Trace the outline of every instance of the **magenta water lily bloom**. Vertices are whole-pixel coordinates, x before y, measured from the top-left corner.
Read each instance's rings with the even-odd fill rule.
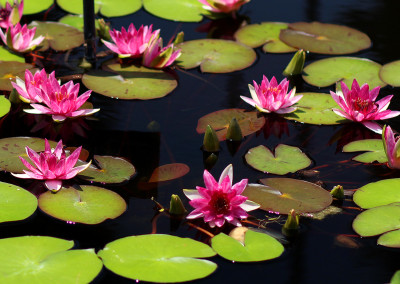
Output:
[[[400,139],[399,141],[400,136],[395,137],[393,132],[390,126],[386,126],[383,128],[383,132],[382,136],[384,147],[388,160],[388,164],[390,168],[395,169],[400,169]]]
[[[163,47],[162,38],[154,39],[149,46],[145,51],[143,55],[143,59],[142,64],[147,67],[161,69],[170,66],[181,54],[180,49],[174,51],[174,45],[170,43],[167,47]]]
[[[45,138],[45,148],[44,152],[38,153],[26,146],[26,152],[33,165],[32,165],[22,157],[19,157],[22,162],[29,170],[24,170],[24,174],[17,174],[11,173],[16,177],[30,179],[45,180],[45,184],[48,189],[52,191],[58,191],[62,186],[62,180],[70,179],[74,177],[79,173],[83,171],[90,166],[91,162],[77,167],[74,167],[79,157],[82,147],[78,147],[71,155],[67,156],[63,148],[62,140],[59,141],[55,149],[51,149],[49,142]]]
[[[0,27],[6,29],[10,27],[11,27],[19,22],[23,14],[23,0],[19,3],[18,1],[14,1],[13,5],[12,5],[8,2],[7,1],[5,7],[2,7],[0,3]]]
[[[142,56],[145,51],[148,47],[152,40],[158,38],[160,30],[152,31],[152,25],[148,26],[141,26],[137,31],[132,22],[129,27],[127,31],[123,26],[120,32],[114,29],[109,32],[114,44],[107,41],[101,40],[105,45],[114,52],[118,54],[121,58],[127,57],[138,58]]]
[[[204,9],[208,10],[215,13],[229,13],[237,11],[244,4],[250,2],[250,0],[197,0],[200,2],[204,5]]]
[[[294,111],[298,108],[292,106],[296,103],[302,98],[302,95],[295,96],[296,89],[294,88],[288,93],[289,82],[287,79],[283,79],[278,85],[276,78],[274,76],[270,81],[263,75],[263,79],[260,85],[253,81],[254,86],[250,85],[249,86],[252,99],[241,95],[241,97],[244,101],[256,108],[261,112],[268,113],[274,112],[280,114],[289,113]]]
[[[36,31],[36,27],[32,28],[33,29],[28,29],[27,25],[22,26],[18,23],[14,26],[10,26],[7,30],[5,35],[1,29],[0,32],[0,36],[3,41],[11,50],[22,53],[31,51],[34,49],[43,41],[44,37],[40,36],[33,40]]]
[[[25,74],[25,81],[16,76],[16,82],[11,82],[12,85],[20,95],[21,100],[28,103],[42,103],[41,93],[40,89],[44,88],[48,80],[47,74],[44,68],[40,71],[36,71],[34,75],[29,71],[31,70],[26,69]]]
[[[381,120],[391,118],[400,115],[400,111],[392,111],[387,109],[393,95],[387,96],[376,102],[375,101],[379,93],[380,87],[376,87],[370,91],[368,84],[364,84],[360,87],[356,79],[354,79],[350,91],[344,82],[341,82],[341,91],[335,92],[330,92],[333,99],[337,102],[341,109],[332,109],[335,113],[343,117],[356,122],[360,122],[368,128],[377,133],[382,133],[382,127],[373,120]]]
[[[197,186],[195,190],[184,190],[184,194],[191,200],[189,204],[195,208],[187,217],[188,219],[203,218],[205,222],[209,223],[210,227],[221,227],[226,221],[236,226],[241,226],[240,220],[248,217],[247,212],[259,208],[258,204],[248,200],[246,196],[241,195],[247,185],[248,180],[244,179],[232,186],[233,174],[232,165],[228,165],[222,173],[218,182],[214,178],[207,170],[204,170],[204,178],[205,188]]]

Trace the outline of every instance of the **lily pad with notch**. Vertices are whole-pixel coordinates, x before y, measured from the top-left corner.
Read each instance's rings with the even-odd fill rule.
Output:
[[[142,0],[128,0],[130,1],[122,0],[94,0],[94,13],[99,13],[99,12],[103,15],[107,17],[116,17],[128,15],[133,13],[139,10],[142,6]],[[56,3],[64,10],[70,13],[75,14],[83,14],[83,2],[80,0],[56,0]]]
[[[356,204],[362,208],[367,209],[379,206],[386,205],[393,203],[400,202],[400,178],[395,178],[393,179],[387,179],[374,182],[368,184],[363,186],[356,191],[353,196],[353,200]]]
[[[30,70],[31,72],[35,72],[37,69],[33,66],[30,64],[23,63],[14,61],[0,61],[0,90],[10,91],[14,90],[11,84],[11,80],[14,80],[17,76],[20,77],[24,78],[24,74],[26,69]]]
[[[384,163],[388,161],[384,148],[383,144],[382,139],[366,139],[362,140],[352,141],[343,147],[343,152],[357,152],[366,151],[366,153],[360,154],[352,158],[353,160],[364,163],[372,163],[376,161],[379,163]]]
[[[398,60],[386,64],[382,66],[379,73],[380,79],[389,85],[390,85],[394,87],[400,87],[400,60]]]
[[[155,16],[165,19],[174,21],[185,22],[200,22],[203,18],[203,14],[208,14],[207,10],[203,9],[203,4],[196,0],[171,0],[167,1],[163,0],[143,0],[143,5],[145,10],[149,13]]]

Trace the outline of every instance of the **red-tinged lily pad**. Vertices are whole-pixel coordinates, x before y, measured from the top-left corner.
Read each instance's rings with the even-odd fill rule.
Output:
[[[181,177],[185,175],[189,172],[190,168],[185,164],[181,163],[175,163],[171,164],[167,164],[159,167],[154,170],[149,180],[149,182],[161,182],[176,179]]]
[[[196,130],[200,134],[206,132],[207,125],[211,125],[216,132],[219,140],[222,141],[226,139],[227,130],[232,119],[235,117],[241,129],[243,136],[247,136],[259,130],[263,127],[265,123],[265,118],[262,116],[257,118],[257,112],[247,112],[243,109],[225,109],[208,114],[202,117],[198,120],[198,124]]]
[[[312,22],[310,23],[302,22],[289,24],[289,28],[280,32],[280,40],[290,46],[316,53],[325,54],[345,54],[354,53],[367,48],[371,47],[371,40],[367,35],[355,29],[346,26],[331,24],[326,24],[318,22]]]
[[[53,0],[25,0],[24,3],[23,15],[29,15],[38,13],[46,10],[50,8],[53,3],[54,3]],[[0,1],[2,4],[6,1],[3,0],[1,1]],[[9,0],[8,2],[12,3],[13,2]]]
[[[0,61],[0,90],[11,91],[13,88],[11,84],[11,81],[15,81],[16,76],[24,78],[25,69],[29,69],[31,72],[35,72],[37,70],[30,64],[29,64],[13,61]]]
[[[40,195],[38,200],[40,209],[47,214],[53,217],[67,222],[89,224],[98,224],[108,219],[115,219],[125,212],[127,205],[123,198],[116,193],[106,189],[94,186],[86,186],[82,185],[79,190],[72,187],[60,189],[57,193],[55,193],[48,191]]]
[[[397,178],[393,179],[387,179],[376,182],[373,182],[363,186],[356,191],[353,196],[353,200],[356,204],[362,208],[367,209],[379,206],[391,204],[396,202],[400,202],[400,179]]]
[[[95,13],[100,13],[105,16],[110,17],[116,17],[128,15],[133,13],[139,10],[142,5],[141,0],[128,0],[130,1],[122,0],[94,0],[95,5],[94,10]],[[83,14],[83,1],[79,0],[56,0],[57,4],[64,10],[70,13],[75,14]]]
[[[384,65],[382,67],[380,70],[379,75],[382,81],[394,87],[400,87],[400,60],[396,60],[398,61],[391,62]]]
[[[332,197],[330,193],[319,186],[315,184],[305,181],[287,178],[270,178],[259,180],[265,185],[249,184],[246,188],[243,194],[256,203],[260,204],[260,209],[281,214],[289,214],[290,210],[293,209],[299,213],[310,213],[322,211],[332,203]]]
[[[311,161],[299,148],[283,144],[279,144],[275,149],[275,155],[266,147],[262,145],[253,148],[248,151],[245,156],[246,162],[252,167],[262,172],[276,174],[280,175],[284,175],[290,172],[295,172],[301,169],[308,167],[311,163]]]
[[[381,65],[375,62],[365,58],[343,57],[333,57],[316,61],[306,66],[303,71],[303,79],[308,83],[314,86],[321,87],[326,87],[335,84],[336,82],[343,81],[350,88],[354,79],[357,79],[360,86],[365,83],[369,83],[370,89],[378,86],[382,87],[386,85],[379,77],[379,72],[381,68]]]
[[[11,52],[6,48],[4,46],[0,46],[0,60],[3,61],[14,61],[22,63],[25,63],[25,59],[24,57]]]
[[[386,247],[399,248],[400,248],[400,228],[399,230],[391,231],[384,234],[379,237],[377,242],[378,244]]]
[[[203,14],[208,12],[202,8],[203,4],[202,4],[197,0],[167,0],[169,1],[161,0],[143,0],[143,5],[146,11],[155,16],[165,19],[174,21],[185,22],[200,22],[203,18]]]
[[[10,111],[11,105],[10,101],[4,97],[5,96],[0,95],[0,117],[2,117],[8,113]]]
[[[85,170],[83,172],[79,173],[78,177],[93,182],[108,183],[112,184],[119,183],[126,181],[132,178],[135,173],[135,167],[131,163],[124,159],[119,157],[103,156],[95,155],[94,158],[98,167],[97,167],[92,164]]]
[[[280,40],[279,37],[280,31],[288,28],[288,24],[279,22],[264,22],[259,24],[254,24],[245,26],[237,31],[234,36],[237,41],[253,48],[263,45],[263,51],[273,53],[282,53],[293,52],[297,50],[297,49],[287,45]]]
[[[382,139],[365,139],[351,142],[343,147],[343,152],[367,152],[358,155],[351,159],[359,162],[366,163],[372,163],[376,161],[379,163],[384,163],[388,161],[387,156],[385,152],[383,144]]]
[[[233,41],[216,39],[201,39],[197,40],[187,41],[180,44],[176,47],[181,49],[182,54],[177,60],[179,66],[185,69],[191,69],[200,66],[201,72],[218,73],[228,73],[244,69],[252,65],[256,59],[256,53],[252,48]]]

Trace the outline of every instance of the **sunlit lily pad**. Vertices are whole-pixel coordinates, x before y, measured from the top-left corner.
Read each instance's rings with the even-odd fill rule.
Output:
[[[306,66],[303,71],[303,79],[310,84],[319,87],[327,87],[339,81],[343,81],[350,88],[354,79],[357,79],[360,86],[365,83],[368,83],[371,89],[377,86],[382,87],[386,85],[379,77],[379,73],[381,65],[375,62],[365,58],[343,57],[333,57],[316,61]]]
[[[34,284],[51,283],[58,283],[62,284],[75,283],[90,283],[98,274],[102,268],[102,262],[96,255],[93,249],[79,250],[68,250],[74,246],[74,242],[45,236],[25,236],[19,237],[0,239],[0,283],[30,283]]]
[[[313,93],[301,93],[303,96],[297,104],[296,102],[297,111],[283,115],[286,119],[293,120],[301,122],[310,124],[323,125],[330,125],[339,124],[345,120],[333,112],[331,108],[338,108],[337,103],[333,99],[330,94],[317,93]]]
[[[116,274],[132,279],[144,281],[166,283],[171,283],[188,281],[203,278],[215,271],[217,265],[210,261],[196,258],[204,258],[214,256],[215,252],[208,246],[197,241],[187,238],[180,238],[175,236],[151,234],[147,235],[133,236],[122,238],[107,244],[104,249],[97,253],[102,259],[105,266]]]
[[[196,0],[167,0],[169,1],[161,0],[143,0],[143,4],[146,11],[153,15],[164,19],[183,22],[199,22],[203,19],[202,13],[207,12],[202,8],[202,4]]]
[[[22,63],[25,63],[25,58],[16,54],[15,54],[11,52],[6,48],[2,46],[0,46],[0,60],[3,61],[14,61]]]
[[[400,202],[400,179],[385,179],[365,185],[356,191],[353,196],[353,200],[356,204],[362,208],[366,209],[389,204],[397,202]]]
[[[103,188],[92,186],[82,186],[80,191],[72,187],[60,189],[56,194],[50,191],[41,194],[39,198],[39,208],[47,214],[61,220],[86,224],[98,224],[108,219],[114,219],[121,215],[126,209],[126,204],[123,198],[114,192]]]
[[[355,29],[346,26],[316,22],[307,23],[305,22],[298,22],[296,23],[289,24],[289,29],[282,30],[280,34],[280,39],[285,43],[290,46],[316,53],[327,54],[345,54],[354,53],[367,48],[371,46],[371,40],[367,35]]]
[[[392,277],[390,283],[391,284],[400,284],[400,270],[398,270]]]
[[[10,111],[11,105],[10,101],[4,97],[5,96],[0,95],[0,117],[1,117],[5,115]]]
[[[212,248],[221,256],[226,259],[237,262],[250,262],[270,260],[279,257],[283,253],[284,249],[282,244],[274,238],[266,234],[247,230],[245,233],[244,245],[240,242],[225,234],[221,233],[211,239]]]
[[[233,41],[216,39],[202,39],[198,40],[187,41],[176,46],[181,49],[182,54],[178,59],[178,65],[185,69],[191,69],[200,66],[201,72],[218,73],[226,73],[244,69],[252,65],[256,59],[256,53],[252,48]]]
[[[130,1],[122,0],[94,0],[95,6],[95,13],[99,12],[103,15],[109,17],[116,17],[128,15],[133,13],[139,10],[142,5],[141,0],[128,0]],[[70,13],[75,14],[83,14],[83,1],[79,0],[56,0],[57,4],[64,10]]]
[[[58,22],[71,26],[83,32],[84,24],[83,19],[83,15],[73,15],[69,14],[61,18]]]
[[[279,39],[280,30],[288,28],[288,24],[279,22],[262,22],[264,23],[248,25],[240,29],[235,33],[235,37],[237,41],[253,48],[263,45],[264,52],[277,53],[282,53],[293,52],[297,50],[297,49],[287,45]]]
[[[0,182],[0,223],[5,222],[21,220],[25,219],[32,215],[35,211],[37,207],[37,199],[34,195],[22,188],[8,183]]]
[[[35,21],[30,24],[31,27],[37,27],[36,35],[42,35],[46,37],[40,45],[41,46],[40,50],[47,50],[49,47],[57,51],[65,51],[79,46],[84,43],[84,37],[82,32],[75,28],[71,26],[62,23],[52,22],[43,22]]]
[[[181,177],[185,175],[189,172],[190,168],[185,164],[181,163],[175,163],[171,164],[167,164],[159,167],[154,170],[149,180],[149,182],[161,182],[176,179]]]
[[[299,213],[309,213],[322,211],[332,203],[332,197],[330,193],[319,186],[315,184],[305,181],[287,178],[269,178],[260,180],[264,185],[249,184],[246,188],[243,194],[253,201],[261,205],[260,209],[271,212],[276,212],[282,214],[288,214],[292,208]]]
[[[25,15],[29,15],[38,13],[46,10],[50,8],[53,3],[53,0],[24,0],[24,5],[23,14]],[[0,3],[4,4],[6,2],[3,0],[1,0]],[[11,2],[13,1],[8,1]]]
[[[129,180],[135,173],[135,167],[131,163],[124,159],[119,157],[103,156],[95,155],[94,159],[99,167],[98,168],[92,164],[84,171],[79,174],[78,177],[94,182],[109,183],[120,183]]]
[[[400,60],[396,60],[398,61],[391,62],[382,66],[380,70],[379,77],[380,75],[381,80],[390,85],[394,87],[400,87]]]
[[[290,172],[295,172],[301,169],[308,167],[311,163],[311,161],[299,148],[283,144],[279,144],[275,149],[275,155],[266,147],[262,145],[253,148],[248,151],[245,156],[246,161],[249,165],[258,170],[263,172],[281,175],[284,175]]]
[[[247,112],[243,109],[225,109],[208,114],[200,118],[197,125],[196,131],[201,134],[201,133],[205,133],[207,125],[211,125],[216,132],[219,140],[222,141],[226,139],[227,130],[232,119],[235,117],[241,129],[243,136],[247,136],[259,130],[263,127],[265,123],[265,118],[262,116],[257,118],[257,112]]]
[[[379,237],[377,242],[378,244],[383,246],[396,248],[400,248],[400,228],[399,230],[391,231],[384,234]]]
[[[357,152],[366,151],[366,153],[360,154],[351,159],[364,163],[372,163],[376,161],[380,163],[384,163],[388,161],[384,148],[383,144],[382,139],[365,139],[351,142],[343,147],[343,152]]]
[[[24,74],[26,69],[29,69],[33,73],[36,69],[30,64],[12,61],[0,61],[0,90],[2,90],[11,91],[13,88],[11,84],[11,80],[15,80],[16,76],[24,78]]]

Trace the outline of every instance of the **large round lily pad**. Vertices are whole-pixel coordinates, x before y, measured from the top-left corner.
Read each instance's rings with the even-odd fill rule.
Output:
[[[133,13],[139,10],[142,5],[141,0],[128,0],[130,1],[122,0],[94,0],[95,8],[94,7],[95,13],[99,12],[103,15],[109,17],[116,17],[128,15]],[[79,0],[56,0],[57,4],[64,10],[70,13],[75,14],[83,14],[83,1]]]
[[[391,62],[384,65],[382,67],[380,70],[379,75],[382,81],[394,87],[400,87],[400,60],[396,60],[398,61]]]
[[[353,81],[355,78],[357,80],[360,86],[365,83],[368,83],[371,89],[377,86],[382,87],[386,85],[379,77],[379,73],[381,65],[375,62],[365,58],[343,57],[333,57],[316,61],[306,66],[303,71],[303,79],[310,84],[319,87],[327,87],[339,81],[343,81],[350,88]]]
[[[243,136],[247,136],[259,130],[263,127],[265,123],[265,118],[262,116],[257,118],[257,112],[247,112],[243,109],[225,109],[208,114],[200,118],[197,125],[196,131],[201,134],[206,132],[207,125],[210,125],[216,132],[218,138],[221,142],[226,139],[227,130],[232,119],[235,117],[241,129],[241,131]]]
[[[298,22],[296,23],[289,24],[289,29],[282,30],[280,34],[280,39],[285,43],[290,46],[316,53],[327,54],[345,54],[354,53],[367,48],[371,46],[371,40],[367,35],[355,29],[346,26],[316,22],[309,23],[303,22]]]
[[[37,198],[32,194],[24,189],[14,185],[2,182],[0,182],[0,223],[5,222],[21,220],[25,219],[32,215],[35,211],[37,207]]]
[[[126,209],[126,204],[123,198],[114,192],[103,188],[92,186],[82,186],[80,191],[72,187],[60,189],[56,194],[50,191],[41,194],[39,198],[39,208],[47,214],[61,220],[86,224],[98,224],[108,219],[114,219],[121,215]]]
[[[24,78],[24,74],[26,69],[29,69],[33,73],[36,69],[30,64],[23,63],[14,61],[0,61],[0,90],[11,91],[13,88],[11,84],[11,80],[15,80],[16,76]]]
[[[397,202],[400,202],[400,179],[389,179],[383,180],[376,182],[370,183],[362,187],[355,192],[353,196],[353,200],[356,204],[362,208],[366,209],[389,204]]]
[[[245,232],[244,244],[223,233],[221,233],[211,239],[212,248],[221,256],[226,259],[237,262],[250,262],[270,260],[279,257],[283,253],[284,249],[282,244],[274,238],[266,234],[249,230]]]
[[[237,41],[253,48],[263,45],[264,52],[277,53],[282,53],[293,52],[297,50],[297,49],[287,45],[280,40],[279,37],[280,31],[288,28],[288,24],[280,22],[264,22],[259,24],[254,24],[245,26],[237,31],[234,36]]]
[[[279,144],[275,149],[275,155],[266,147],[262,145],[253,148],[248,151],[245,156],[246,161],[249,165],[258,170],[267,173],[277,174],[280,175],[284,175],[290,172],[295,172],[301,169],[308,167],[311,163],[311,161],[299,148],[283,144]]]
[[[372,163],[376,161],[380,163],[384,163],[388,161],[384,148],[383,144],[382,139],[366,139],[362,140],[354,141],[349,143],[343,147],[343,152],[357,152],[366,151],[366,153],[360,154],[351,159],[364,163]]]
[[[202,258],[214,256],[215,252],[208,246],[195,240],[168,235],[161,235],[154,234],[148,235],[133,236],[122,238],[107,244],[104,249],[97,253],[102,259],[105,266],[116,274],[132,279],[152,282],[171,283],[188,281],[203,278],[214,272],[217,267],[216,263],[196,258]]]
[[[175,163],[171,164],[167,164],[159,167],[154,170],[149,180],[149,182],[161,182],[176,179],[181,177],[185,175],[189,172],[190,168],[185,164],[181,163]]]
[[[29,15],[38,13],[46,10],[50,8],[53,3],[54,3],[53,0],[25,0],[24,3],[23,15]],[[7,1],[1,0],[0,3],[4,4]],[[12,3],[13,2],[9,0],[8,2]]]
[[[0,95],[0,117],[2,117],[8,113],[10,111],[11,105],[10,101],[4,97],[5,96]]]
[[[180,44],[176,47],[181,49],[182,54],[178,59],[178,65],[185,69],[191,69],[200,66],[201,72],[220,73],[226,73],[244,69],[252,65],[256,58],[256,53],[252,48],[233,41],[216,39],[201,39],[197,40],[187,41]]]
[[[378,244],[383,246],[396,248],[400,248],[400,228],[399,230],[391,231],[384,234],[379,237],[377,242]]]
[[[19,237],[0,239],[0,283],[30,283],[34,284],[51,283],[58,283],[62,284],[75,283],[90,283],[98,274],[102,268],[102,262],[96,255],[93,249],[81,250],[68,250],[74,246],[74,242],[51,237],[39,236],[24,236]]]
[[[319,186],[315,184],[305,181],[287,178],[270,178],[259,180],[266,185],[249,184],[246,188],[243,194],[256,203],[260,204],[260,209],[281,214],[289,214],[290,210],[293,209],[299,213],[309,213],[322,211],[332,203],[332,197],[330,193]]]
[[[202,4],[197,0],[167,0],[169,1],[161,0],[143,0],[143,4],[146,11],[153,15],[164,19],[182,22],[199,22],[203,19],[202,13],[207,12],[202,8]]]
[[[19,55],[15,54],[11,52],[6,48],[4,46],[0,46],[0,60],[3,61],[14,61],[22,63],[25,63],[25,58]]]

